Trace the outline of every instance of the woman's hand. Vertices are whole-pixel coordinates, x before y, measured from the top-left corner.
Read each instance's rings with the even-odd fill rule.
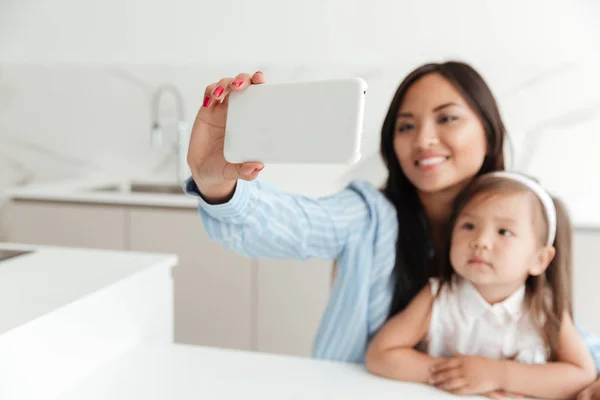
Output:
[[[441,361],[433,366],[430,371],[430,375],[429,383],[440,389],[456,394],[485,394],[500,393],[502,378],[501,380],[502,369],[499,361],[477,356],[459,356]]]
[[[266,82],[265,78],[261,72],[257,72],[252,76],[242,73],[233,78],[224,78],[206,87],[203,104],[196,117],[191,134],[187,159],[193,178],[200,191],[206,200],[214,202],[226,201],[233,193],[237,179],[252,180],[256,178],[264,166],[258,162],[238,164],[233,164],[226,161],[223,154],[223,150],[228,104],[228,96],[233,91],[242,92],[252,84],[261,84]]]

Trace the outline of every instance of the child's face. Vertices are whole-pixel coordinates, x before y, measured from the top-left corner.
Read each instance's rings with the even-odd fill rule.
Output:
[[[513,285],[523,283],[529,275],[538,275],[544,271],[549,261],[545,255],[544,248],[534,223],[534,204],[530,194],[526,192],[516,192],[512,193],[494,193],[476,196],[464,209],[457,219],[452,234],[450,260],[455,271],[461,276],[478,285]]]

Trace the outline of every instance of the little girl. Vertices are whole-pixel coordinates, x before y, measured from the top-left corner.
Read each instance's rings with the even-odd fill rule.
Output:
[[[370,343],[366,358],[366,368],[374,374],[398,380],[427,383],[456,394],[485,394],[491,396],[502,391],[543,398],[570,398],[595,380],[596,374],[593,361],[572,322],[571,280],[571,228],[569,218],[561,202],[553,198],[536,182],[520,174],[505,172],[494,172],[478,178],[459,196],[451,223],[451,238],[446,259],[441,265],[436,278],[432,278],[405,309],[387,322]]]

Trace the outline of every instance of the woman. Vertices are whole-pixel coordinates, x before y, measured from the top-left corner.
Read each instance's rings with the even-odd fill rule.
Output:
[[[481,76],[470,66],[456,61],[440,64],[426,64],[409,74],[400,85],[391,103],[382,127],[381,154],[390,173],[382,191],[365,182],[353,182],[344,190],[332,196],[316,199],[282,193],[269,185],[253,181],[264,167],[261,163],[230,164],[225,161],[222,151],[229,92],[245,90],[251,84],[265,83],[265,79],[261,72],[222,79],[206,88],[204,101],[195,121],[187,157],[193,178],[188,180],[186,191],[199,197],[200,213],[209,236],[249,257],[292,258],[302,259],[317,257],[337,260],[339,271],[324,317],[315,339],[313,354],[319,358],[363,363],[368,342],[387,319],[402,310],[426,283],[437,255],[445,248],[444,235],[454,200],[458,194],[474,177],[487,172],[504,169],[503,149],[505,130],[495,99]],[[588,347],[595,338],[586,336]],[[600,360],[600,344],[595,355]]]

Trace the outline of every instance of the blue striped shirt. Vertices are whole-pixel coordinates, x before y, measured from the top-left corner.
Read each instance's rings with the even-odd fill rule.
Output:
[[[186,187],[187,194],[198,196],[200,214],[208,235],[223,245],[251,258],[275,258],[304,260],[313,257],[339,261],[338,275],[313,345],[314,358],[360,363],[364,361],[367,344],[386,320],[394,290],[394,270],[398,223],[395,208],[379,190],[367,182],[355,181],[336,194],[316,199],[282,192],[264,182],[238,180],[234,195],[228,202],[212,206],[201,199],[193,179],[188,179]],[[579,330],[594,358],[598,370],[600,371],[600,338]]]

